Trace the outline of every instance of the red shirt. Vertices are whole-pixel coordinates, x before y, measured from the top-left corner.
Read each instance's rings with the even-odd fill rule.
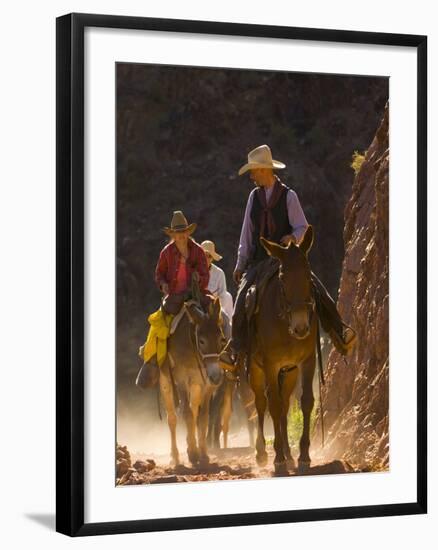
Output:
[[[175,243],[171,242],[163,248],[160,254],[155,273],[155,282],[160,289],[161,284],[166,283],[169,285],[169,293],[172,294],[176,292],[178,271],[181,255]],[[202,292],[206,292],[209,279],[209,273],[207,259],[203,248],[193,240],[189,238],[188,243],[188,249],[189,255],[186,261],[186,290],[190,287],[192,274],[196,271],[199,275],[199,286]]]
[[[186,263],[181,257],[177,271],[175,290],[176,293],[184,292],[187,288],[187,274]]]

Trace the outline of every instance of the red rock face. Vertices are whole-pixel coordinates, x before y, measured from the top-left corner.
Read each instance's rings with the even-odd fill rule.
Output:
[[[325,449],[328,454],[342,457],[360,468],[376,470],[389,468],[388,397],[389,381],[389,324],[388,236],[389,224],[388,213],[389,171],[388,105],[382,121],[374,139],[366,153],[365,159],[354,181],[352,195],[345,209],[345,224],[344,237],[345,253],[338,302],[338,307],[345,321],[357,330],[358,342],[346,365],[343,359],[335,350],[331,352],[327,366],[326,384],[323,390],[324,419],[327,436]]]

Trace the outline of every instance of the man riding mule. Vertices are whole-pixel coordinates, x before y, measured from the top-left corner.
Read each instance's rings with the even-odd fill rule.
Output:
[[[239,171],[239,176],[249,171],[256,187],[249,196],[240,237],[237,263],[233,276],[239,286],[232,321],[232,337],[221,357],[222,361],[239,365],[245,356],[251,386],[254,392],[258,419],[258,432],[256,444],[256,458],[259,465],[265,465],[267,461],[264,433],[264,417],[267,405],[273,421],[275,435],[274,444],[276,473],[283,474],[294,465],[290,450],[287,429],[287,418],[291,396],[300,373],[302,385],[301,407],[303,414],[303,431],[300,441],[299,469],[303,470],[310,465],[310,417],[314,402],[312,385],[315,367],[318,318],[338,351],[345,356],[352,348],[356,339],[355,331],[343,322],[333,300],[321,282],[311,270],[307,257],[313,242],[313,229],[307,222],[296,193],[284,185],[274,173],[275,169],[285,168],[284,164],[273,159],[268,145],[262,145],[249,153],[247,162]]]
[[[271,260],[260,241],[260,237],[285,246],[299,243],[306,231],[308,224],[296,193],[281,182],[274,170],[286,168],[283,163],[273,159],[270,148],[265,144],[251,151],[248,155],[248,161],[239,171],[239,176],[249,171],[256,186],[249,196],[246,208],[240,238],[237,263],[233,275],[235,281],[239,286],[232,319],[232,337],[221,358],[224,362],[235,363],[238,357],[245,355],[248,349],[248,335],[245,302],[248,290],[255,281],[268,272],[274,273],[279,263]],[[354,344],[356,337],[355,331],[343,322],[336,307],[335,303],[322,283],[315,274],[311,271],[312,296],[315,300],[317,312],[324,330],[328,333],[337,350],[342,354],[347,354]]]
[[[181,211],[173,213],[171,226],[163,229],[171,240],[161,251],[155,273],[155,281],[164,296],[159,310],[149,316],[150,328],[146,342],[139,350],[144,363],[137,377],[136,384],[142,388],[154,385],[159,381],[159,389],[166,409],[171,438],[171,460],[176,466],[180,461],[176,438],[177,410],[181,410],[187,426],[187,453],[191,463],[208,462],[206,439],[208,426],[208,413],[211,396],[223,379],[223,370],[219,363],[219,355],[226,341],[223,331],[224,324],[229,321],[222,313],[219,299],[206,294],[209,277],[208,263],[203,248],[190,237],[197,225],[189,224]]]

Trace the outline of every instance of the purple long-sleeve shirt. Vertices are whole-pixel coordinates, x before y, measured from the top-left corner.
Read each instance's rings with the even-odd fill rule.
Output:
[[[247,265],[252,245],[253,231],[253,223],[251,217],[251,211],[256,189],[253,189],[250,194],[247,203],[241,231],[236,268],[240,271],[244,271]],[[307,221],[296,192],[289,188],[287,195],[287,209],[289,222],[292,228],[292,232],[298,243],[309,225]],[[273,187],[265,188],[267,202],[269,202]]]

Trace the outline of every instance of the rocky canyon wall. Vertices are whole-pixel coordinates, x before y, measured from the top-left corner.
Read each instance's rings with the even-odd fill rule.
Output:
[[[388,259],[389,247],[388,235],[389,225],[389,162],[388,105],[383,118],[353,184],[352,195],[345,209],[345,221],[344,238],[345,253],[338,299],[338,307],[345,321],[357,330],[358,342],[347,362],[334,350],[330,354],[326,370],[326,384],[322,391],[325,427],[327,434],[325,452],[341,457],[364,469],[380,470],[389,468],[389,420],[388,416],[389,364],[389,300]]]

